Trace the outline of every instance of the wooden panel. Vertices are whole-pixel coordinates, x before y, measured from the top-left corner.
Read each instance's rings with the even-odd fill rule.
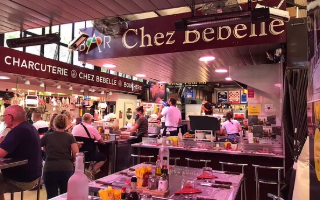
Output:
[[[48,8],[40,6],[37,4],[29,0],[13,0],[16,2],[22,5],[27,8],[31,8],[32,10],[41,11],[41,13],[50,13],[52,12],[46,9]],[[58,24],[63,23],[67,23],[69,20],[66,18],[60,15],[57,15],[57,13],[52,13],[51,15],[49,14],[45,15],[49,18],[50,17],[54,17],[54,19]]]
[[[18,24],[22,24],[23,25],[23,29],[30,29],[39,26],[39,24],[37,24],[24,18],[23,17],[12,14],[5,11],[1,11],[0,14],[0,16],[1,20],[5,22],[5,21],[10,22],[8,23],[14,22]]]
[[[182,7],[186,5],[186,1],[184,0],[169,0],[170,4],[175,7]]]
[[[161,10],[162,9],[167,9],[172,7],[168,1],[166,0],[160,0],[162,1],[156,0],[150,0],[157,8],[157,9]]]
[[[134,2],[131,0],[114,0],[118,3],[123,7],[124,7],[132,13],[141,13],[145,11]]]
[[[70,2],[67,3],[60,0],[50,0],[49,4],[48,5],[50,9],[50,11],[52,7],[55,11],[59,12],[62,8],[63,12],[63,14],[67,14],[67,13],[71,14],[75,16],[81,20],[91,19],[92,17],[88,14],[89,9],[82,7],[84,5],[80,2],[74,3],[73,5],[69,4]],[[59,5],[59,7],[56,7],[56,5]],[[56,9],[57,8],[59,9]]]
[[[105,18],[106,17],[116,16],[117,14],[113,11],[101,3],[96,0],[89,0],[91,1],[85,0],[79,0],[81,1],[85,4],[94,9],[98,12],[102,14]]]
[[[96,0],[99,2],[115,12],[118,15],[124,15],[132,13],[125,8],[113,0]]]
[[[40,14],[21,6],[16,4],[12,2],[4,2],[6,3],[2,2],[0,4],[0,8],[1,12],[7,12],[18,16],[22,18],[22,19],[26,19],[35,23],[41,26],[46,26],[48,25],[50,20],[45,16]]]
[[[43,14],[50,16],[51,18],[55,18],[55,16],[60,15],[61,15],[69,21],[81,21],[81,19],[72,13],[67,12],[61,8],[63,8],[65,6],[61,4],[61,2],[55,5],[45,1],[43,0],[28,0],[31,1],[35,4],[39,5],[41,7],[45,7],[47,11],[46,13],[45,11],[45,9]],[[60,5],[60,7],[56,6],[56,5]],[[75,9],[70,9],[73,10]],[[67,21],[66,23],[68,23]]]
[[[79,17],[80,18],[85,20],[86,19],[99,18],[103,18],[104,15],[100,13],[94,9],[90,6],[91,4],[88,5],[78,0],[63,0],[64,2],[64,3],[59,0],[50,0],[53,1],[59,1],[61,5],[61,3],[63,3],[65,8]]]
[[[131,0],[134,2],[141,8],[145,11],[152,11],[157,9],[154,4],[153,4],[148,0]]]

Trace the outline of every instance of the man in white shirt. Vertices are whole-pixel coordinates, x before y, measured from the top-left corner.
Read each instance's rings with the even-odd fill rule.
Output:
[[[161,107],[159,112],[158,114],[158,118],[166,117],[165,118],[165,125],[167,128],[165,129],[163,134],[165,135],[167,130],[168,131],[169,131],[171,136],[176,136],[178,135],[178,131],[177,129],[179,125],[180,122],[181,124],[181,114],[180,110],[176,107],[176,99],[172,98],[171,97],[168,101],[169,107],[165,109],[164,110],[164,106]]]
[[[43,121],[41,117],[41,112],[36,110],[34,112],[33,110],[32,117],[32,121],[34,122],[33,125],[39,133],[40,134],[44,134],[47,130],[48,132],[48,127],[49,127],[47,122]],[[39,131],[40,128],[40,133]]]
[[[85,113],[82,118],[82,123],[77,125],[73,127],[72,131],[72,135],[76,138],[77,141],[81,141],[84,142],[84,143],[80,149],[80,151],[88,151],[88,153],[86,153],[86,161],[94,161],[96,162],[93,168],[94,173],[96,173],[104,164],[106,160],[106,156],[100,152],[96,151],[94,141],[98,141],[98,142],[103,144],[105,142],[104,141],[97,129],[93,126],[91,125],[92,123],[93,117],[90,113]]]

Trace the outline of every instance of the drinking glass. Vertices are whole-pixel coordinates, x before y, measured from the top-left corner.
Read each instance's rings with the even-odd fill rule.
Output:
[[[181,185],[181,189],[182,189],[187,186],[191,186],[193,189],[195,185],[194,183],[194,180],[184,179],[183,178]]]
[[[210,167],[204,167],[202,168],[203,172],[204,173],[208,173],[206,174],[212,175],[212,168]]]

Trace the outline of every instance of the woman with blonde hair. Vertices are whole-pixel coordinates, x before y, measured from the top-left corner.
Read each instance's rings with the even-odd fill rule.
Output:
[[[68,111],[65,110],[60,113],[64,115],[67,117],[67,126],[65,130],[65,132],[70,133],[71,135],[72,131],[72,130],[74,126],[74,124],[72,124],[73,120],[73,115]]]
[[[52,133],[44,135],[41,139],[41,146],[44,147],[47,156],[43,170],[43,178],[47,193],[47,200],[59,195],[58,194],[58,190],[60,190],[60,194],[67,193],[67,184],[69,179],[72,175],[74,170],[73,163],[75,161],[76,155],[79,151],[75,138],[70,134],[65,131],[67,124],[67,116],[60,114],[55,117],[53,121],[54,130]]]

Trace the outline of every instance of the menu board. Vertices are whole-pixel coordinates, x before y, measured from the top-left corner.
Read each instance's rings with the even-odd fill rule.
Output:
[[[217,94],[217,104],[228,103],[228,91],[218,91]]]
[[[229,91],[229,96],[228,94],[229,98],[229,103],[235,104],[239,104],[240,102],[240,91]]]

